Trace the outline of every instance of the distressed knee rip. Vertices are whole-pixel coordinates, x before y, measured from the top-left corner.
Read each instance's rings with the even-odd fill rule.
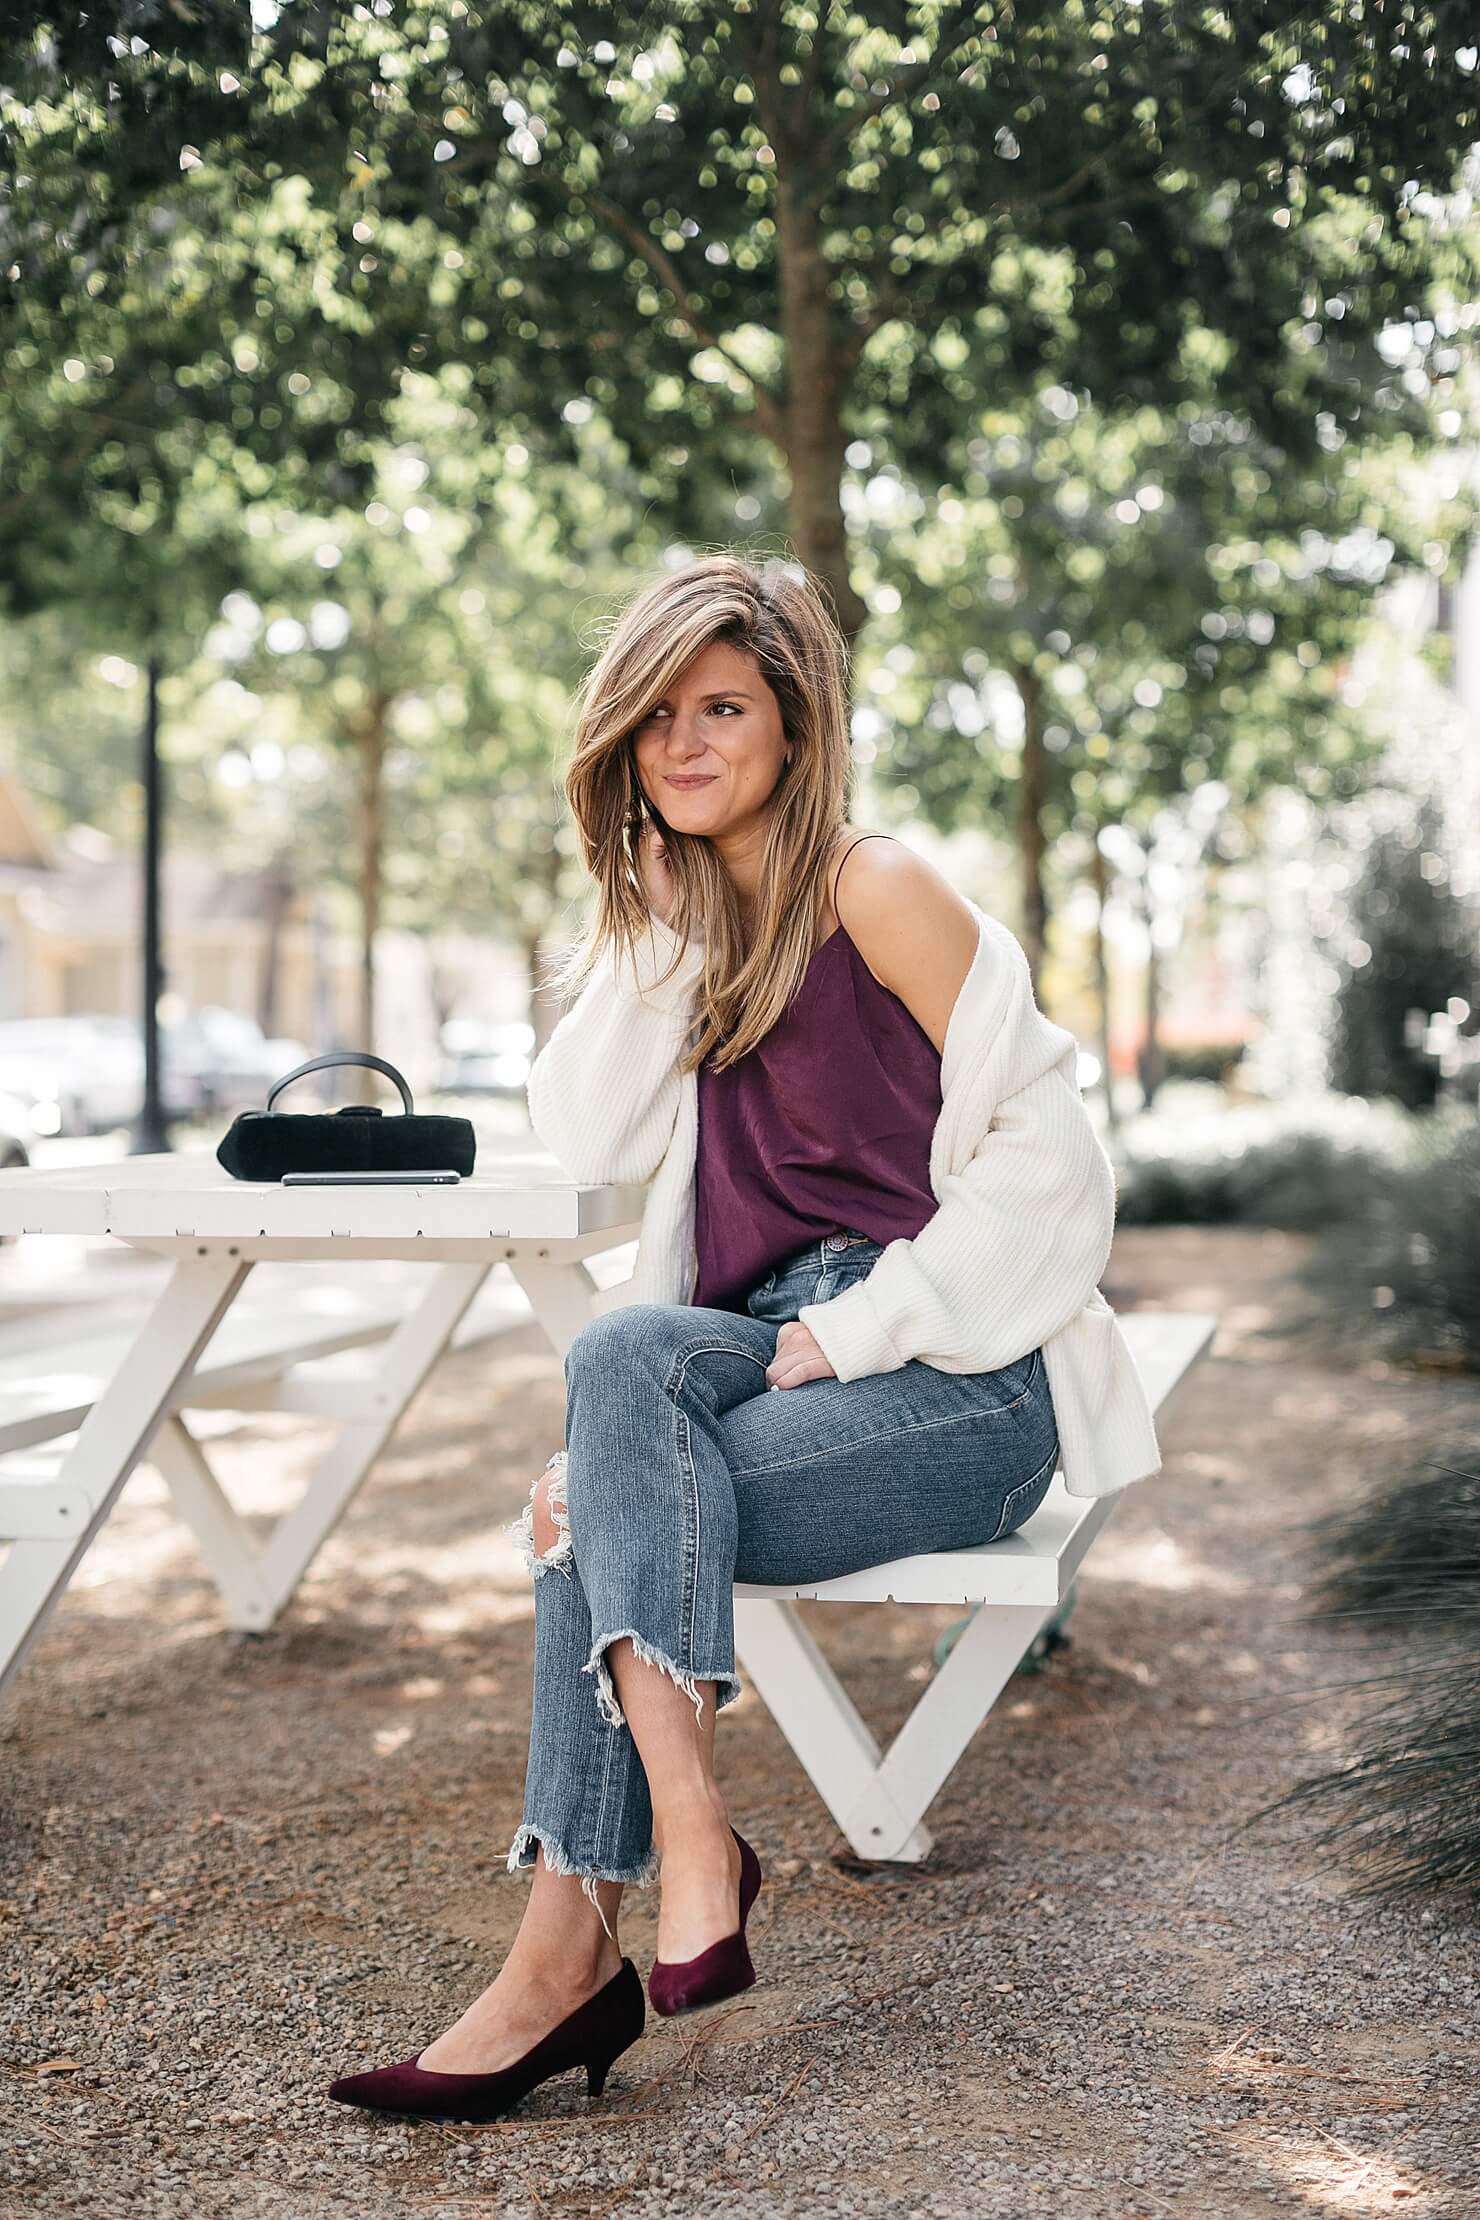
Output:
[[[527,1505],[512,1529],[528,1570],[536,1579],[554,1568],[568,1572],[572,1551],[567,1493],[566,1450],[556,1451],[534,1484]]]

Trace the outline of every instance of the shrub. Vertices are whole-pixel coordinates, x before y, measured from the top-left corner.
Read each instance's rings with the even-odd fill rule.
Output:
[[[1480,1124],[1469,1107],[1459,1104],[1414,1120],[1406,1142],[1394,1159],[1374,1158],[1368,1180],[1349,1214],[1330,1220],[1317,1249],[1301,1268],[1304,1282],[1350,1310],[1360,1305],[1388,1350],[1464,1367],[1480,1364]]]
[[[1464,1441],[1410,1471],[1386,1475],[1370,1490],[1302,1528],[1302,1538],[1316,1567],[1314,1602],[1327,1613],[1359,1613],[1377,1620],[1403,1620],[1418,1610],[1433,1618],[1480,1612],[1480,1474],[1463,1466],[1474,1445]]]
[[[1341,1856],[1356,1894],[1394,1898],[1446,1891],[1480,1903],[1480,1652],[1473,1637],[1480,1611],[1480,1477],[1473,1440],[1465,1447],[1418,1470],[1389,1478],[1354,1504],[1305,1528],[1305,1542],[1320,1564],[1316,1604],[1403,1626],[1409,1637],[1408,1653],[1394,1669],[1349,1685],[1365,1693],[1366,1707],[1349,1732],[1354,1752],[1348,1761],[1305,1778],[1244,1822],[1249,1827],[1281,1818],[1299,1823],[1308,1850]]]
[[[1163,1081],[1195,1081],[1223,1083],[1245,1055],[1246,1044],[1242,1042],[1178,1045],[1162,1049]]]
[[[1410,1121],[1396,1106],[1332,1095],[1287,1109],[1261,1106],[1221,1109],[1202,1119],[1139,1118],[1113,1148],[1118,1190],[1117,1221],[1122,1224],[1243,1223],[1302,1230],[1349,1218],[1371,1183],[1375,1165],[1402,1153]]]
[[[1329,1075],[1333,1086],[1356,1094],[1390,1096],[1415,1109],[1433,1103],[1438,1081],[1434,1064],[1407,1045],[1406,1021],[1408,1010],[1441,1011],[1452,996],[1480,1003],[1480,939],[1471,905],[1453,892],[1437,804],[1425,800],[1413,822],[1383,830],[1372,840],[1361,879],[1351,899],[1352,924],[1360,941],[1359,960],[1344,960],[1332,1010]]]

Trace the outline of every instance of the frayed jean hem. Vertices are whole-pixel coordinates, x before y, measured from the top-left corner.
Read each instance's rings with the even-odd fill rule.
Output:
[[[546,1869],[559,1877],[580,1877],[583,1893],[597,1911],[606,1932],[611,1933],[597,1895],[597,1884],[604,1881],[625,1886],[648,1887],[657,1877],[661,1860],[655,1846],[637,1864],[619,1869],[585,1866],[570,1857],[555,1834],[527,1821],[519,1826],[506,1858],[507,1871],[514,1872],[534,1866],[537,1850],[543,1852]]]
[[[742,1685],[733,1671],[695,1672],[682,1667],[630,1626],[596,1638],[582,1673],[595,1676],[597,1704],[603,1718],[617,1729],[628,1725],[616,1695],[606,1655],[613,1643],[628,1639],[637,1658],[665,1673],[694,1705],[697,1718],[702,1719],[704,1705],[700,1682],[713,1681],[716,1686],[716,1712],[738,1699]]]

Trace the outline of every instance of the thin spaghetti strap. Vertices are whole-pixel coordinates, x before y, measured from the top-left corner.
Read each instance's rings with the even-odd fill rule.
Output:
[[[842,869],[853,850],[865,840],[878,837],[893,838],[894,836],[882,833],[865,833],[849,845],[838,865],[834,875],[832,890],[832,906],[836,916],[836,891]],[[842,923],[840,916],[837,922]]]

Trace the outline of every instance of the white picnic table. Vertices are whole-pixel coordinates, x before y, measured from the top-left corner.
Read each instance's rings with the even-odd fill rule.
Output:
[[[563,1356],[584,1323],[621,1300],[621,1285],[592,1275],[589,1260],[637,1238],[645,1190],[637,1186],[577,1185],[554,1159],[480,1140],[478,1171],[455,1187],[286,1188],[232,1179],[209,1153],[145,1155],[85,1168],[0,1171],[0,1235],[106,1236],[169,1260],[169,1273],[132,1334],[119,1342],[97,1391],[49,1422],[81,1420],[57,1462],[27,1465],[25,1449],[0,1458],[0,1694],[6,1689],[141,1458],[155,1462],[197,1539],[235,1627],[260,1632],[277,1618],[437,1360],[455,1338],[492,1267],[504,1263],[552,1345]],[[866,1859],[920,1860],[932,1846],[923,1816],[1019,1662],[1066,1602],[1079,1564],[1120,1498],[1072,1498],[1058,1475],[1038,1512],[1010,1538],[986,1548],[902,1559],[827,1582],[736,1589],[736,1656],[856,1852]],[[973,1616],[886,1753],[882,1752],[797,1611],[807,1601],[972,1605]],[[383,1264],[387,1259],[434,1267],[377,1348],[372,1375],[339,1378],[319,1365],[292,1361],[356,1341],[349,1324],[268,1330],[260,1318],[231,1319],[254,1266],[279,1263]],[[298,1502],[260,1542],[230,1504],[182,1411],[218,1407],[296,1409],[341,1422]],[[1159,1418],[1214,1336],[1210,1313],[1132,1313],[1120,1321]],[[0,1452],[45,1431],[21,1390],[7,1436],[4,1374],[0,1374]]]
[[[481,1144],[482,1167],[455,1187],[287,1188],[233,1179],[209,1152],[142,1155],[94,1166],[0,1171],[0,1235],[106,1236],[168,1259],[169,1272],[132,1334],[122,1339],[61,1460],[0,1455],[0,1599],[0,1693],[12,1678],[142,1456],[155,1461],[198,1540],[235,1627],[258,1632],[273,1624],[495,1267],[504,1263],[553,1345],[563,1353],[592,1312],[597,1287],[583,1259],[637,1236],[642,1190],[574,1185],[553,1159]],[[355,1267],[389,1260],[434,1267],[377,1350],[372,1378],[315,1375],[285,1390],[279,1376],[293,1354],[294,1322],[233,1313],[256,1265],[329,1261],[353,1284]],[[277,1522],[264,1545],[234,1510],[180,1411],[203,1406],[248,1408],[263,1402],[341,1421],[299,1502]],[[20,1448],[77,1412],[26,1413],[23,1382],[11,1412],[0,1379],[0,1441]],[[299,1347],[305,1357],[355,1344],[357,1324],[308,1316],[306,1302]]]

